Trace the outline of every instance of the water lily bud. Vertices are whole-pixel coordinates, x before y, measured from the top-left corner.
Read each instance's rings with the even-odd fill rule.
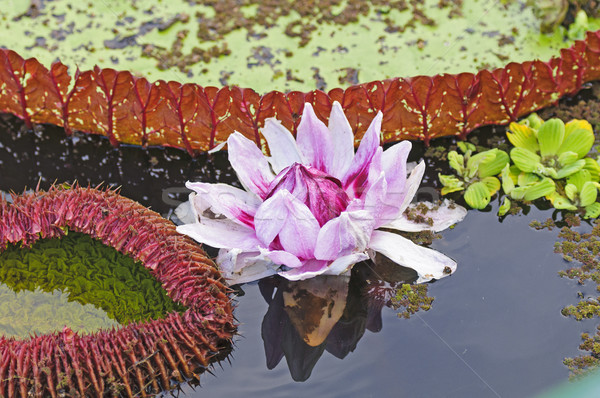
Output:
[[[343,188],[339,180],[313,167],[303,165],[298,163],[294,163],[280,172],[270,185],[268,194],[266,200],[282,189],[284,189],[288,191],[307,206],[318,221],[321,226],[331,219],[339,216],[341,212],[345,210],[350,200]]]

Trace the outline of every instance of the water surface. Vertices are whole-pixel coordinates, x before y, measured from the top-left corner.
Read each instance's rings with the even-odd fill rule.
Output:
[[[235,313],[240,325],[232,357],[213,370],[215,376],[202,377],[201,387],[183,386],[184,397],[243,396],[248,398],[268,396],[279,397],[317,396],[346,397],[529,397],[568,379],[569,371],[561,362],[566,357],[577,356],[581,332],[595,332],[595,321],[578,322],[560,315],[562,307],[577,302],[577,291],[593,290],[557,276],[557,272],[569,266],[552,250],[558,231],[537,231],[527,225],[534,219],[544,220],[552,215],[551,211],[532,208],[528,215],[508,216],[500,223],[496,203],[490,212],[469,211],[465,220],[431,246],[455,259],[459,267],[454,275],[429,285],[428,293],[435,298],[431,310],[419,312],[408,319],[400,319],[394,310],[361,296],[373,276],[368,266],[356,267],[345,302],[355,316],[339,318],[345,323],[333,327],[324,347],[306,349],[301,343],[284,345],[295,338],[281,310],[268,304],[276,296],[278,281],[246,284],[242,287],[244,295],[238,298]],[[113,150],[105,139],[87,136],[65,139],[60,129],[49,127],[35,134],[19,132],[23,126],[13,118],[6,116],[0,125],[0,189],[21,191],[38,183],[47,188],[54,181],[79,181],[82,185],[104,183],[122,186],[122,193],[168,216],[176,205],[188,195],[183,185],[187,179],[235,183],[234,173],[227,166],[225,153],[191,159],[180,151],[123,147]],[[307,366],[312,365],[310,373],[306,378]]]

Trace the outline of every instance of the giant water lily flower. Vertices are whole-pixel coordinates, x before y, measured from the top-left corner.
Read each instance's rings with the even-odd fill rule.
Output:
[[[400,142],[384,151],[380,144],[382,113],[377,114],[364,135],[356,153],[353,146],[354,135],[340,105],[337,101],[332,108],[328,127],[319,120],[310,104],[305,105],[296,138],[275,119],[267,119],[262,133],[268,144],[271,157],[266,157],[254,142],[235,131],[227,140],[229,160],[245,190],[224,184],[189,182],[185,185],[194,192],[190,196],[192,214],[191,223],[179,226],[177,231],[205,244],[220,249],[217,262],[225,276],[232,283],[243,283],[277,273],[291,280],[299,280],[323,274],[336,275],[344,273],[356,263],[365,260],[379,252],[400,265],[416,269],[420,282],[442,278],[456,269],[456,262],[437,251],[419,246],[391,230],[416,232],[427,229],[441,231],[465,217],[466,209],[445,203],[427,213],[428,223],[413,222],[405,213],[418,188],[424,172],[424,163],[417,164],[407,179],[407,158],[411,148],[410,141]]]

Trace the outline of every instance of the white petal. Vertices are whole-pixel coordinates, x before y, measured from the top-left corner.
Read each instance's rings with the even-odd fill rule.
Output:
[[[279,120],[272,118],[265,119],[265,126],[261,131],[268,144],[271,156],[269,159],[275,173],[278,173],[285,168],[295,163],[303,163],[295,140],[291,132],[284,127]]]
[[[209,209],[216,215],[223,215],[229,219],[247,225],[251,225],[253,217],[262,201],[257,195],[226,184],[214,184],[198,182],[186,182],[186,188],[196,191],[196,194],[191,202],[198,214],[202,215],[204,211]]]
[[[268,162],[266,158],[256,144],[238,132],[235,132],[229,136],[227,141],[228,145],[228,155],[229,161],[243,186],[249,191],[258,195],[262,198],[266,197],[270,183],[275,177],[272,172]]]
[[[200,217],[199,222],[177,226],[177,232],[184,234],[201,243],[217,248],[236,248],[244,250],[258,250],[260,243],[255,234],[254,230],[250,228],[227,219],[211,219],[204,217]]]
[[[217,259],[215,261],[219,267],[220,271],[225,275],[241,271],[245,265],[243,259],[249,257],[254,257],[261,252],[249,252],[241,250],[242,249],[233,248],[231,249],[220,249],[218,253]]]
[[[301,258],[313,258],[316,241],[320,227],[318,222],[308,207],[297,199],[292,194],[288,194],[287,203],[289,211],[289,216],[280,232],[279,237],[283,249]]]
[[[369,211],[378,218],[381,216],[382,207],[384,206],[383,200],[385,199],[387,192],[387,182],[385,176],[385,174],[382,170],[377,178],[375,178],[370,176],[370,179],[374,179],[372,183],[370,183],[364,196],[363,208]]]
[[[288,271],[279,272],[279,274],[289,280],[302,280],[314,277],[318,275],[341,275],[348,271],[355,264],[361,261],[368,259],[368,254],[364,253],[354,253],[339,258],[329,264],[324,266],[323,262],[319,262],[319,260],[311,260],[304,266],[299,268],[295,268]]]
[[[341,180],[344,176],[350,165],[354,156],[354,135],[351,127],[347,119],[339,102],[335,101],[332,106],[328,127],[331,134],[333,145],[333,150],[332,157],[329,168],[329,174]]]
[[[221,249],[216,260],[225,278],[230,285],[245,283],[261,279],[275,274],[279,266],[273,263],[259,252],[244,252],[238,249]]]
[[[399,214],[399,203],[401,204],[405,195],[407,187],[406,185],[407,179],[407,166],[406,161],[412,146],[411,141],[403,141],[394,145],[383,152],[382,161],[382,169],[385,174],[387,185],[386,197],[382,200],[385,204],[381,218],[389,220],[396,218]]]
[[[356,251],[364,251],[367,247],[369,240],[374,228],[375,222],[370,212],[363,210],[348,212],[343,212],[337,217],[329,221],[323,226],[319,232],[315,249],[315,258],[322,260],[335,260],[341,256]]]
[[[207,151],[208,154],[212,154],[218,152],[224,148],[227,143],[226,141],[215,146],[214,148]]]
[[[325,261],[312,259],[310,260],[306,260],[301,267],[294,268],[287,271],[279,271],[278,274],[286,278],[286,279],[294,281],[307,279],[324,273],[329,261]]]
[[[407,159],[412,147],[412,143],[406,140],[393,145],[384,151],[382,159],[383,169],[388,177],[388,184],[394,185],[395,189],[400,190],[404,187],[407,173]]]
[[[402,214],[407,208],[413,199],[421,183],[424,174],[425,168],[425,162],[421,161],[412,171],[406,182],[405,191],[401,199],[401,203],[396,214]]]
[[[416,270],[419,276],[418,283],[426,282],[432,279],[441,279],[456,270],[456,262],[443,254],[434,250],[416,245],[415,243],[397,234],[383,231],[375,230],[372,235],[369,244],[369,248],[374,251],[379,252],[398,264]]]
[[[332,262],[326,269],[323,275],[341,275],[350,270],[353,265],[359,262],[367,260],[370,257],[364,252],[360,252],[358,253],[353,253],[339,258]]]
[[[407,218],[405,213],[391,222],[382,227],[385,228],[408,232],[418,232],[428,230],[435,232],[440,232],[463,220],[467,213],[467,209],[446,199],[434,210],[434,204],[430,202],[419,202],[419,205],[426,205],[429,209],[424,217],[431,219],[432,224],[424,223],[418,223]],[[410,205],[408,209],[411,212],[411,207],[415,207],[418,205]]]
[[[183,223],[187,224],[196,222],[198,217],[196,212],[194,208],[191,203],[192,199],[191,197],[190,200],[183,202],[176,207],[174,211],[176,217]]]

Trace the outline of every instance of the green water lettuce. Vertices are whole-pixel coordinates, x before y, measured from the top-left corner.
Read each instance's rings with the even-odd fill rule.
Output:
[[[600,184],[592,179],[591,173],[587,169],[583,169],[568,178],[564,187],[560,192],[553,192],[548,198],[556,209],[561,209],[577,211],[578,210],[585,212],[584,218],[597,218],[600,214],[600,203],[596,201]]]
[[[565,124],[560,119],[551,119],[545,122],[534,113],[520,123],[511,123],[507,136],[509,140],[515,147],[509,152],[514,165],[503,170],[502,177],[503,191],[513,199],[529,201],[544,197],[550,200],[556,209],[584,211],[586,218],[600,216],[600,203],[596,203],[600,168],[597,161],[587,156],[596,140],[590,123],[584,120],[573,120]]]
[[[506,197],[504,197],[501,205],[499,208],[498,212],[498,216],[502,217],[503,216],[507,214],[511,207],[511,200]]]
[[[590,123],[584,120],[575,120],[565,123],[558,119],[543,120],[534,113],[519,123],[511,123],[507,132],[507,138],[514,147],[510,151],[510,156],[498,149],[491,149],[475,154],[475,145],[462,142],[458,144],[461,154],[455,151],[449,151],[448,158],[450,167],[455,170],[456,175],[438,175],[443,187],[440,193],[444,195],[454,192],[464,191],[464,199],[472,208],[481,209],[485,208],[493,195],[501,189],[506,194],[498,212],[501,217],[511,209],[511,200],[520,201],[532,201],[543,198],[548,199],[556,209],[578,211],[588,218],[600,217],[600,204],[597,200],[600,187],[600,162],[588,156],[595,142],[594,132]],[[501,182],[497,177],[500,173]]]
[[[600,203],[596,202],[600,176],[600,167],[597,161],[587,156],[596,140],[590,123],[584,120],[573,120],[565,124],[560,119],[551,119],[545,122],[534,113],[520,123],[511,123],[507,135],[508,139],[515,147],[509,152],[514,165],[505,167],[502,173],[502,190],[513,199],[529,201],[544,197],[548,199],[556,209],[579,211],[587,218],[600,216]]]
[[[505,194],[509,195],[512,199],[526,201],[532,201],[544,197],[553,193],[556,189],[554,181],[547,177],[542,177],[532,173],[527,173],[520,171],[518,167],[514,166],[510,166],[507,164],[502,171],[502,188]]]
[[[511,123],[507,135],[508,140],[515,146],[510,152],[511,159],[521,172],[532,173],[541,177],[548,177],[556,180],[567,177],[581,170],[588,164],[585,158],[594,143],[594,135],[591,125],[586,120],[573,120],[565,125],[560,119],[553,119],[543,122],[536,114],[532,114],[530,117],[519,123]]]
[[[464,190],[464,199],[469,206],[476,209],[483,209],[488,205],[493,195],[499,191],[501,184],[496,176],[502,171],[509,161],[509,157],[507,153],[496,148],[474,154],[476,148],[473,144],[462,142],[457,144],[463,154],[460,154],[456,151],[450,151],[448,155],[449,163],[450,167],[455,170],[459,177],[452,175],[445,175],[439,174],[439,179],[443,186],[441,195]]]

